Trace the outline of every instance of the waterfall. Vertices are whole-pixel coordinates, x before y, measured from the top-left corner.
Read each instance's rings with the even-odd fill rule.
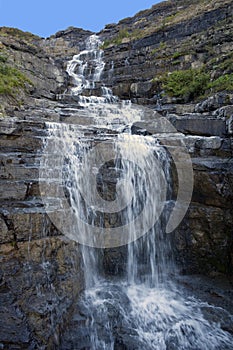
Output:
[[[170,180],[169,168],[170,162],[165,149],[159,145],[156,139],[152,137],[145,137],[123,133],[117,137],[119,144],[118,149],[121,166],[128,179],[128,184],[125,190],[129,195],[133,190],[135,194],[124,212],[124,219],[121,221],[136,222],[139,216],[141,223],[139,229],[136,224],[128,227],[130,237],[128,247],[127,276],[128,283],[132,284],[144,282],[148,286],[154,286],[159,284],[159,282],[165,282],[169,273],[169,258],[171,253],[168,238],[164,235],[165,227],[162,228],[163,224],[162,218],[154,225],[156,217],[159,218],[165,204],[167,191],[169,187],[166,182]],[[139,240],[138,230],[143,233],[149,229],[149,234]],[[127,161],[130,158],[131,162]]]
[[[74,110],[75,120],[74,124],[48,123],[47,150],[48,154],[43,166],[50,169],[49,174],[50,181],[47,190],[49,194],[48,211],[52,201],[57,208],[56,221],[65,212],[58,225],[66,236],[81,243],[86,283],[86,288],[82,296],[77,302],[73,318],[61,342],[60,349],[71,349],[114,350],[118,349],[163,350],[169,349],[202,350],[232,349],[233,340],[230,333],[223,331],[218,322],[205,319],[202,309],[211,307],[186,293],[176,282],[177,270],[173,260],[171,236],[165,231],[172,202],[171,197],[172,190],[171,157],[155,136],[131,135],[131,123],[144,118],[145,113],[142,108],[119,102],[110,89],[101,85],[101,74],[104,68],[103,52],[100,48],[101,40],[94,34],[86,40],[86,49],[73,57],[66,67],[74,85],[70,93],[76,96],[78,105],[85,108]],[[119,254],[118,260],[123,260],[125,255],[124,273],[112,276],[106,273],[104,266],[104,259],[114,253]],[[95,95],[97,87],[100,87],[99,97]],[[52,192],[53,184],[58,184],[56,189]],[[84,118],[87,122],[81,123]]]
[[[100,49],[101,43],[102,43],[98,36],[94,34],[89,37],[86,41],[86,49],[82,51],[77,55],[74,56],[72,60],[68,62],[67,67],[67,71],[70,76],[73,80],[75,86],[70,90],[74,95],[79,96],[79,100],[81,104],[94,103],[117,102],[118,98],[115,96],[113,96],[111,89],[101,85],[102,96],[98,96],[94,95],[89,96],[81,95],[88,91],[94,91],[98,82],[100,82],[100,78],[105,66],[103,58],[103,50]]]
[[[86,44],[86,50],[82,51],[77,55],[74,56],[72,60],[68,62],[67,69],[68,74],[73,78],[75,86],[72,90],[74,94],[80,94],[84,89],[93,88],[95,87],[95,83],[100,80],[100,76],[104,68],[104,62],[102,58],[103,51],[99,49],[101,42],[96,35],[92,35],[87,39]]]

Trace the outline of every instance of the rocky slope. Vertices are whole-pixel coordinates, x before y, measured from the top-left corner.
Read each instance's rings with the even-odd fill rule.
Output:
[[[217,0],[192,2],[187,0],[161,2],[150,9],[140,12],[133,17],[124,19],[117,24],[109,24],[98,34],[103,41],[105,68],[101,78],[104,83],[112,88],[114,93],[123,99],[130,99],[135,103],[154,105],[158,104],[192,102],[196,100],[202,100],[216,92],[225,91],[221,104],[232,103],[233,78],[232,73],[232,21],[233,5],[231,0],[226,0],[219,2]],[[0,28],[0,42],[1,66],[5,58],[7,65],[13,66],[25,74],[31,83],[26,84],[26,96],[55,99],[57,93],[65,92],[70,82],[65,71],[68,60],[83,49],[85,39],[91,32],[71,27],[44,40],[29,33],[24,33],[16,29]],[[6,94],[11,97],[7,104],[15,104],[15,94]],[[18,104],[23,104],[23,98],[18,96]],[[177,85],[181,81],[184,88],[180,89]]]
[[[134,102],[141,104],[150,104],[154,105],[158,102],[177,102],[192,101],[196,99],[201,99],[221,90],[226,90],[225,103],[232,102],[232,46],[232,21],[233,5],[231,0],[225,0],[220,2],[216,0],[195,2],[178,0],[162,2],[148,10],[140,12],[133,17],[124,19],[117,24],[108,24],[99,34],[103,42],[104,55],[106,63],[102,79],[106,85],[111,87],[114,93],[123,99],[130,99]],[[73,53],[73,48],[76,47],[76,52],[82,49],[82,43],[78,39],[90,34],[76,29],[68,28],[67,30],[60,32],[43,42],[43,48],[54,58],[58,57],[65,69],[66,63]],[[179,80],[187,87],[186,91],[180,91],[175,84]],[[194,86],[190,82],[195,75],[199,84]],[[65,50],[59,50],[62,44]],[[181,75],[176,75],[178,71],[182,71]]]
[[[107,26],[100,34],[104,40],[106,67],[106,72],[114,64],[114,77],[110,80],[114,91],[124,98],[130,98],[136,102],[146,104],[150,103],[155,104],[159,97],[164,97],[162,102],[170,101],[169,96],[179,100],[193,100],[194,97],[211,93],[214,90],[223,89],[216,81],[220,76],[231,75],[231,83],[230,88],[232,92],[232,21],[233,5],[232,1],[200,1],[194,2],[181,0],[164,2],[154,6],[149,10],[143,11],[131,18],[123,20],[116,25]],[[204,90],[200,85],[196,88],[202,91],[193,91],[189,81],[190,91],[179,94],[177,87],[172,85],[172,72],[181,71],[192,71],[202,81],[204,73],[208,73],[209,81],[214,82],[215,87],[206,85]],[[181,80],[186,77],[182,76],[177,77]],[[108,80],[107,73],[104,79]]]
[[[1,161],[0,180],[0,244],[1,260],[0,283],[0,316],[1,314],[0,341],[1,347],[8,349],[17,348],[24,349],[49,348],[58,342],[60,331],[72,308],[73,299],[78,296],[84,285],[81,258],[77,244],[70,241],[60,234],[47,217],[40,197],[39,184],[39,177],[40,151],[42,147],[45,130],[45,124],[39,120],[38,116],[30,115],[31,122],[12,117],[4,117],[0,122],[0,157]]]
[[[221,271],[226,273],[232,272],[232,169],[232,154],[233,72],[232,59],[233,51],[232,24],[233,2],[229,0],[219,2],[215,0],[194,2],[185,0],[163,2],[137,14],[133,17],[124,19],[117,24],[109,24],[99,34],[103,41],[105,67],[101,79],[106,85],[112,88],[114,93],[122,99],[129,99],[133,102],[146,105],[159,111],[169,119],[178,130],[186,135],[186,141],[192,157],[195,174],[195,185],[193,198],[187,218],[178,230],[175,242],[178,251],[179,261],[190,261],[184,270],[195,272],[204,271],[208,272]],[[82,42],[77,43],[75,37],[81,36],[85,38],[86,33],[79,33],[71,28],[46,40],[44,44],[48,53],[53,55],[58,48],[56,38],[65,42],[68,48],[60,57],[59,63],[65,68],[74,44],[78,47],[78,51],[83,49]],[[57,47],[51,50],[50,41]]]
[[[176,0],[163,2],[118,23],[107,25],[99,34],[103,41],[105,66],[101,81],[113,89],[114,93],[122,99],[129,99],[138,104],[146,105],[167,117],[177,130],[185,135],[185,143],[192,158],[194,173],[194,189],[192,201],[186,217],[173,234],[176,257],[185,273],[204,273],[213,276],[220,273],[233,275],[233,233],[232,229],[233,215],[233,144],[232,25],[233,1],[197,1],[194,6],[190,0]],[[39,183],[39,163],[46,121],[86,123],[78,105],[67,92],[72,83],[65,71],[69,59],[83,49],[84,41],[92,32],[72,27],[45,39],[14,29],[0,28],[0,186],[0,248],[2,253],[0,283],[1,313],[4,327],[0,331],[0,347],[9,348],[44,348],[49,344],[56,344],[65,320],[71,311],[73,301],[83,288],[82,263],[78,246],[61,236],[45,214],[40,196]],[[123,270],[124,250],[113,249],[105,251],[104,262],[106,273],[111,275]],[[132,133],[156,133],[156,120],[151,119],[132,124]],[[181,83],[186,89],[179,88]]]
[[[4,114],[11,113],[14,109],[16,110],[34,103],[34,99],[37,98],[54,99],[55,93],[64,82],[65,76],[63,72],[57,68],[54,62],[40,47],[41,39],[29,33],[25,33],[19,30],[10,28],[3,28],[0,29],[0,72],[1,76],[0,95],[1,108],[0,112]]]

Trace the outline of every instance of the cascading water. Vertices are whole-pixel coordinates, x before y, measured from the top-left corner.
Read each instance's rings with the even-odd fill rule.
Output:
[[[100,41],[96,35],[92,35],[87,39],[86,44],[86,50],[85,50],[74,56],[72,60],[68,63],[67,67],[67,71],[70,76],[74,79],[74,83],[76,86],[71,90],[76,94],[80,94],[84,89],[93,88],[95,87],[95,82],[99,81],[101,73],[104,68],[104,62],[102,58],[103,51],[99,50]]]
[[[101,87],[102,96],[84,96],[80,95],[87,89],[94,93],[104,68],[103,53],[99,48],[101,43],[97,36],[93,34],[86,42],[86,49],[78,54],[68,63],[67,70],[76,85],[71,90],[86,113],[86,117],[90,122],[88,126],[76,125],[49,123],[49,138],[53,140],[51,153],[63,152],[63,186],[73,214],[82,219],[72,222],[70,236],[85,244],[81,246],[86,280],[86,290],[78,302],[74,316],[61,342],[60,349],[93,349],[100,350],[133,349],[148,350],[153,349],[214,350],[232,349],[233,338],[229,333],[222,330],[218,322],[205,319],[201,309],[211,306],[185,294],[175,283],[176,268],[172,258],[171,240],[165,230],[171,196],[170,159],[167,152],[153,136],[130,135],[130,123],[143,117],[142,109],[132,106],[118,103],[109,88]],[[120,247],[127,245],[127,259],[123,276],[105,276],[103,266],[103,257],[111,246],[120,251]],[[96,201],[96,194],[93,188],[92,174],[97,180],[99,200],[96,206],[90,204]],[[93,158],[87,156],[92,148],[96,148]],[[109,194],[107,207],[102,199]],[[99,148],[99,143],[104,144],[104,148]],[[107,165],[104,169],[104,160]]]
[[[68,62],[67,69],[68,74],[72,77],[75,86],[71,90],[74,95],[79,96],[79,100],[80,104],[91,103],[115,102],[118,100],[112,93],[111,89],[104,86],[100,87],[103,96],[99,96],[93,95],[89,96],[81,95],[85,90],[89,90],[93,91],[96,89],[96,85],[100,80],[101,74],[103,71],[105,64],[103,60],[103,50],[100,50],[101,42],[97,35],[91,35],[86,41],[86,49],[78,54],[74,56],[72,60]]]

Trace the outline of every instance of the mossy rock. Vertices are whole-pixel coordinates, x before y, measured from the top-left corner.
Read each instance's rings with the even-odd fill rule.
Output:
[[[15,97],[19,91],[19,90],[23,90],[27,93],[28,88],[33,86],[32,82],[18,69],[14,67],[13,67],[7,63],[7,57],[4,55],[0,55],[0,95],[6,95],[10,96]]]

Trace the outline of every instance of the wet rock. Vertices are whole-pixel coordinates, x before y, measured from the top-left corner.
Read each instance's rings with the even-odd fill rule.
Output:
[[[58,347],[61,332],[71,317],[72,326],[67,333],[61,349],[87,348],[91,345],[90,332],[91,324],[90,311],[79,305],[79,309],[72,319],[71,308],[84,286],[81,259],[77,245],[61,237],[44,212],[39,189],[39,160],[46,130],[44,122],[50,120],[85,126],[84,137],[92,137],[98,132],[89,126],[93,120],[77,104],[77,98],[64,93],[70,82],[65,71],[67,61],[84,48],[84,40],[92,32],[70,27],[45,40],[39,39],[36,45],[29,45],[12,38],[0,38],[4,46],[10,52],[10,60],[31,79],[34,85],[28,96],[23,94],[24,107],[20,107],[10,100],[1,98],[1,103],[10,117],[0,118],[0,179],[1,183],[0,200],[0,240],[2,256],[0,278],[1,322],[0,333],[0,348],[41,349]],[[186,273],[199,272],[210,274],[226,273],[232,274],[233,260],[232,204],[233,200],[232,151],[232,93],[219,93],[196,105],[194,114],[194,105],[159,105],[174,102],[171,98],[159,96],[160,90],[155,78],[165,72],[205,65],[207,57],[205,42],[213,46],[219,56],[227,49],[226,40],[230,40],[232,4],[224,2],[190,20],[162,27],[151,33],[144,33],[142,13],[117,25],[108,25],[100,35],[104,39],[110,39],[129,23],[136,29],[142,29],[143,35],[131,41],[127,38],[119,45],[114,45],[104,50],[106,66],[102,78],[103,83],[112,87],[115,94],[124,99],[131,99],[142,104],[152,104],[152,108],[159,108],[177,130],[185,135],[185,142],[193,159],[194,177],[195,183],[192,201],[186,217],[173,234],[177,260]],[[98,329],[102,338],[111,343],[109,336],[100,324],[110,318],[114,326],[116,349],[142,349],[134,329],[128,325],[121,326],[122,320],[118,307],[112,300],[122,293],[116,287],[114,296],[105,291],[107,316],[97,315]],[[104,273],[109,276],[124,275],[126,269],[127,247],[105,250],[102,260]],[[132,132],[141,135],[175,133],[173,129],[164,129],[156,120],[156,114],[149,112],[140,123],[133,123]],[[173,10],[173,3],[165,2],[147,11],[148,18],[151,23]],[[196,50],[194,55],[185,55],[175,66],[173,56],[190,41]],[[106,181],[110,184],[104,198],[113,199],[115,185],[113,172],[109,171]],[[106,217],[105,225],[118,225],[116,216]],[[224,312],[223,328],[231,333],[232,327]],[[113,131],[102,128],[99,132],[105,136]],[[180,135],[176,134],[171,136],[175,145]],[[215,320],[217,315],[210,315],[210,309],[203,311]],[[176,338],[173,346],[171,338],[167,346],[176,348]],[[127,309],[127,298],[123,298],[123,306]],[[207,29],[211,27],[212,37]],[[178,186],[176,176],[174,187]]]
[[[122,287],[111,283],[109,284],[103,282],[103,286],[100,285],[92,290],[86,292],[86,294],[82,295],[74,310],[74,313],[69,325],[62,338],[60,348],[63,349],[82,349],[85,345],[86,347],[97,346],[95,347],[110,346],[114,343],[114,349],[134,349],[137,344],[138,346],[138,334],[134,329],[126,324],[125,313],[130,313],[130,302],[128,297]],[[98,304],[100,300],[102,302]]]
[[[229,135],[232,135],[233,133],[233,115],[231,116],[230,117],[227,121],[227,130]]]
[[[122,246],[124,247],[107,249],[104,251],[103,264],[104,273],[108,276],[115,276],[124,275],[126,270],[127,262],[127,246]]]
[[[1,165],[0,175],[1,179],[0,241],[1,261],[0,284],[1,313],[0,330],[0,340],[3,348],[20,349],[44,349],[57,344],[60,332],[70,314],[72,304],[84,286],[81,257],[77,245],[61,236],[47,216],[40,197],[39,180],[40,152],[42,148],[45,123],[38,120],[38,113],[28,109],[23,112],[30,118],[25,122],[22,114],[17,118],[5,118],[0,121],[1,141],[0,161]],[[51,236],[58,236],[53,238],[47,238]]]
[[[5,221],[1,216],[0,219],[0,230],[1,234],[0,239],[0,243],[10,242],[13,241],[13,232],[9,231],[8,228],[8,227]]]
[[[225,310],[223,309],[217,309],[212,306],[203,306],[201,309],[202,312],[207,320],[208,320],[212,323],[215,323],[220,322],[221,328],[226,331],[233,334],[233,324],[231,315]]]
[[[143,349],[144,345],[139,341],[137,332],[135,330],[131,329],[120,329],[120,327],[117,331],[117,336],[115,341],[114,348],[117,350],[136,350]]]
[[[23,315],[16,305],[11,307],[9,303],[4,302],[5,307],[2,307],[0,311],[1,315],[1,324],[0,335],[1,343],[4,344],[10,343],[12,344],[17,344],[22,347],[29,346],[30,342],[30,333],[27,321],[23,319]],[[0,297],[1,299],[1,294]]]
[[[17,249],[11,246],[11,250],[5,250],[6,245],[1,245],[2,254],[1,263],[1,282],[0,289],[1,309],[0,307],[1,319],[0,335],[1,343],[5,345],[10,344],[17,347],[32,349],[48,347],[50,342],[56,344],[61,327],[65,323],[70,311],[71,306],[75,299],[83,288],[83,276],[80,268],[81,264],[81,260],[78,247],[75,243],[61,237],[56,238],[35,240],[31,242],[18,243]]]
[[[208,206],[191,204],[185,218],[179,227],[175,230],[173,238],[173,243],[176,250],[176,258],[181,265],[182,268],[185,273],[198,273],[201,271],[206,274],[216,273],[231,274],[232,270],[232,266],[231,253],[233,241],[232,242],[231,212],[230,208],[229,210]]]
[[[229,106],[225,106],[215,110],[213,113],[213,115],[214,115],[221,118],[226,118],[226,119],[230,118],[233,114],[233,106],[231,105],[227,105]]]

